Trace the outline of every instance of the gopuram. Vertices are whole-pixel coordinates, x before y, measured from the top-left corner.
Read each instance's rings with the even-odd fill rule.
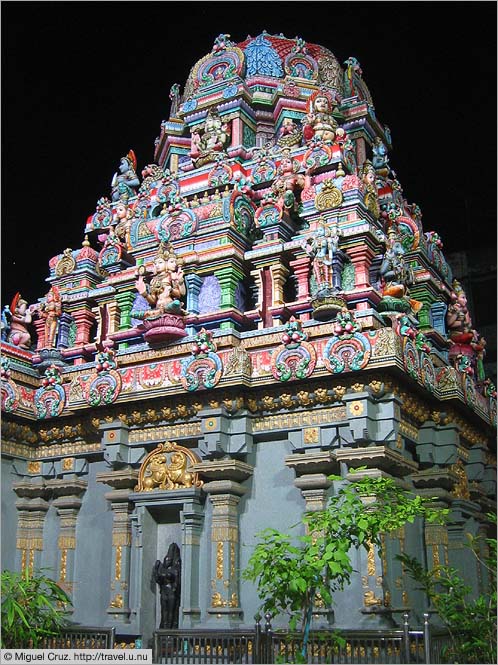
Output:
[[[10,570],[47,568],[72,596],[72,621],[86,626],[114,626],[122,639],[149,639],[159,625],[229,629],[252,625],[260,604],[255,587],[240,578],[261,530],[269,526],[289,531],[305,510],[320,510],[337,485],[327,477],[361,467],[366,475],[387,475],[451,511],[447,527],[415,523],[384,539],[384,547],[357,553],[352,587],[334,596],[334,607],[317,607],[314,626],[377,628],[389,617],[398,623],[407,608],[419,619],[426,603],[394,556],[405,551],[431,567],[445,562],[458,568],[476,591],[490,583],[483,568],[465,546],[466,534],[485,534],[496,499],[496,389],[482,371],[486,343],[473,323],[461,285],[453,279],[438,231],[423,228],[421,208],[408,200],[391,166],[392,134],[378,118],[358,60],[337,58],[326,47],[265,32],[235,44],[227,34],[218,35],[210,52],[194,64],[184,87],[171,85],[169,118],[162,122],[150,162],[139,166],[134,149],[116,159],[117,169],[82,229],[81,247],[60,249],[49,262],[46,293],[31,305],[19,294],[2,311],[2,563]],[[178,566],[165,554],[176,543]],[[285,617],[274,617],[273,627],[285,626]]]

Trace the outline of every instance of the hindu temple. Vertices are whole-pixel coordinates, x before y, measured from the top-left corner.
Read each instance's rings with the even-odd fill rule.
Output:
[[[384,538],[382,547],[357,552],[352,586],[335,595],[332,607],[316,607],[316,626],[378,628],[388,619],[398,623],[405,608],[418,618],[426,602],[394,556],[407,551],[430,568],[444,562],[459,569],[476,592],[490,584],[486,571],[464,545],[467,535],[487,534],[496,503],[496,390],[483,368],[486,343],[471,315],[462,286],[453,278],[438,230],[424,227],[421,207],[409,199],[395,173],[392,131],[376,115],[373,99],[356,57],[336,57],[327,47],[265,32],[237,43],[221,33],[205,56],[194,64],[184,85],[165,80],[171,104],[149,158],[134,153],[132,134],[126,155],[116,155],[116,172],[102,175],[108,189],[95,193],[96,209],[88,211],[78,248],[55,247],[39,301],[28,304],[20,292],[2,309],[1,376],[2,444],[2,563],[10,570],[47,568],[72,597],[71,620],[82,625],[114,627],[123,640],[149,640],[158,627],[233,629],[253,624],[261,602],[254,586],[240,577],[261,532],[266,526],[289,530],[305,511],[321,510],[337,486],[331,474],[347,479],[351,472],[395,478],[400,485],[451,511],[447,525],[413,523]],[[178,591],[174,605],[161,596],[169,574]],[[276,617],[273,626],[285,626],[285,617]]]

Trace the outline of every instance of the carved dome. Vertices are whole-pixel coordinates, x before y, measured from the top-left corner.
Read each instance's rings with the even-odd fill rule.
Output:
[[[220,81],[227,83],[232,78],[244,79],[248,85],[255,79],[265,78],[286,81],[298,80],[307,81],[315,86],[327,86],[343,96],[343,69],[337,59],[331,51],[320,45],[309,43],[298,37],[290,39],[282,35],[271,35],[264,31],[256,37],[249,36],[243,41],[236,44],[229,39],[229,35],[219,35],[216,39],[211,53],[200,59],[192,68],[183,93],[183,101],[191,99],[199,89],[215,84]]]

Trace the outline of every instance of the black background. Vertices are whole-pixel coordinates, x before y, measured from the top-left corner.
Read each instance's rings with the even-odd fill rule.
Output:
[[[9,2],[2,2],[2,305],[9,303],[17,290],[31,303],[47,293],[48,260],[68,247],[81,247],[86,219],[101,196],[110,196],[110,182],[122,156],[132,147],[137,155],[138,171],[153,161],[154,141],[159,134],[161,120],[169,118],[171,84],[179,83],[182,91],[192,65],[211,50],[216,35],[227,32],[235,43],[265,31],[320,44],[330,49],[342,64],[349,55],[359,59],[380,121],[390,127],[393,143],[390,163],[402,185],[406,199],[422,207],[424,231],[435,230],[442,236],[445,253],[460,249],[496,246],[496,2]]]

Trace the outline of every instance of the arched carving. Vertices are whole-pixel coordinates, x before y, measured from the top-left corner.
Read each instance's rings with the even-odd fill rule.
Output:
[[[190,466],[200,462],[200,458],[192,451],[173,442],[168,441],[160,445],[148,454],[141,466],[135,491],[140,492],[159,490],[172,490],[196,487],[201,487],[203,483],[199,478],[198,474],[189,471]]]

